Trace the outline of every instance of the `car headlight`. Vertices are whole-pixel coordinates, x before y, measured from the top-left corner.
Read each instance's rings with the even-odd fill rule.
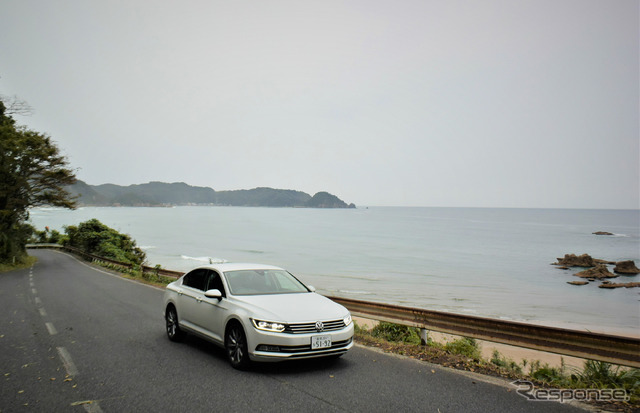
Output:
[[[281,323],[274,322],[261,320],[251,319],[253,324],[256,329],[265,331],[274,332],[283,332],[285,329],[285,325]]]
[[[344,317],[343,321],[345,325],[345,326],[349,326],[352,322],[352,318],[350,314],[346,314],[348,315]]]

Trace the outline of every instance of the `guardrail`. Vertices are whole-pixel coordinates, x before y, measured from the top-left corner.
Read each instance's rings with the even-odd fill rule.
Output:
[[[369,302],[339,297],[328,297],[345,306],[353,315],[441,332],[521,347],[617,364],[631,367],[640,368],[640,339],[636,338],[595,333],[502,320],[493,319],[386,304]]]
[[[347,307],[353,315],[446,333],[559,354],[607,362],[640,369],[640,339],[636,338],[596,333],[479,317],[380,303],[376,303],[340,297],[327,297]],[[131,269],[132,265],[85,253],[78,249],[48,244],[27,245],[28,248],[60,248],[80,256],[89,261],[101,261]],[[183,273],[159,268],[143,266],[142,270],[146,273],[153,273],[177,279]]]

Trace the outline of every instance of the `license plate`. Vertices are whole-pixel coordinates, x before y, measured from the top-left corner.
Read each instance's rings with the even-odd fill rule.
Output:
[[[311,339],[311,349],[313,350],[315,349],[330,348],[332,344],[331,337],[332,336],[312,336]]]

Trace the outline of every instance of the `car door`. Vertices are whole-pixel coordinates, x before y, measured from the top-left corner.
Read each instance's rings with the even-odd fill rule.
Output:
[[[200,315],[201,307],[200,305],[204,297],[204,290],[207,284],[209,274],[207,269],[194,269],[184,276],[178,299],[178,313],[180,318],[180,322],[190,328],[199,330],[198,322]]]
[[[228,307],[226,297],[226,292],[220,275],[215,270],[208,270],[206,278],[207,280],[205,288],[202,294],[202,298],[198,305],[198,312],[194,322],[199,327],[207,331],[205,333],[215,340],[222,342],[224,335],[224,321],[226,318],[226,312]],[[215,298],[211,298],[204,296],[204,291],[218,289],[222,295],[221,299]]]

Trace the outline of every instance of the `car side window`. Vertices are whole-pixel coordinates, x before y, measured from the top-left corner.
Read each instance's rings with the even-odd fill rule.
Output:
[[[204,291],[206,286],[208,273],[207,269],[195,269],[186,275],[183,280],[183,285],[184,285]]]
[[[223,297],[226,297],[225,290],[220,275],[215,271],[209,271],[208,283],[206,290],[217,289],[221,292]]]

